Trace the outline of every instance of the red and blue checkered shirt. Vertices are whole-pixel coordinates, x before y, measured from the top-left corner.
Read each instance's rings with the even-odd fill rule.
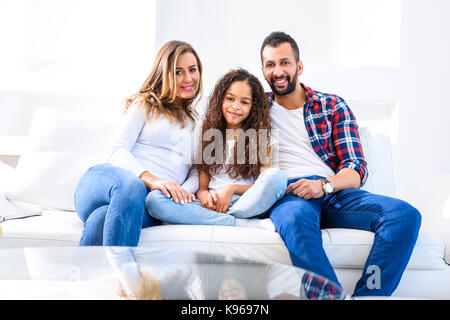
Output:
[[[306,93],[306,98],[303,110],[305,125],[313,148],[317,155],[336,173],[345,168],[350,168],[356,170],[359,174],[361,178],[361,187],[366,182],[368,175],[367,165],[363,153],[358,132],[358,128],[355,117],[345,101],[338,96],[315,91],[301,83]],[[273,104],[274,93],[268,93],[270,105]]]

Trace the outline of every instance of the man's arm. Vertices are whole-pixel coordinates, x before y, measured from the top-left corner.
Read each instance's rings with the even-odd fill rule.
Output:
[[[358,172],[352,169],[348,168],[345,168],[340,171],[334,176],[327,179],[327,180],[331,182],[335,189],[335,192],[348,189],[357,189],[360,187],[361,183],[361,178]]]
[[[335,150],[334,149],[338,166],[336,176],[326,178],[330,181],[334,188],[334,192],[349,189],[358,189],[364,184],[368,176],[367,164],[364,158],[363,151],[360,142],[356,120],[352,112],[343,99],[337,97],[336,104],[332,117],[333,123],[332,137]],[[301,179],[291,184],[287,187],[286,194],[292,191],[293,194],[305,199],[318,198],[322,197],[324,193],[322,186],[322,182],[318,180]]]
[[[338,167],[337,169],[338,175],[344,168],[352,169],[358,173],[360,178],[358,188],[364,185],[368,176],[367,164],[365,160],[360,140],[355,116],[344,100],[344,99],[337,97],[335,109],[332,117],[333,125],[332,134],[333,144],[335,149],[334,152],[337,158]],[[348,176],[344,174],[346,178]]]
[[[321,180],[301,179],[297,181],[292,183],[288,186],[286,190],[286,194],[292,191],[293,195],[295,195],[306,200],[313,198],[319,198],[325,195],[324,193]],[[358,172],[352,169],[345,168],[340,171],[334,176],[327,179],[335,188],[334,192],[349,189],[358,189],[360,185],[360,176]]]

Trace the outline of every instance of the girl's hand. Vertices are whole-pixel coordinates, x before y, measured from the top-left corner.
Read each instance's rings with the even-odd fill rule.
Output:
[[[216,209],[216,205],[213,196],[209,191],[205,190],[199,190],[197,194],[197,196],[201,203],[201,206],[207,209],[215,211]]]
[[[176,181],[170,180],[161,180],[152,175],[146,171],[140,176],[140,177],[143,182],[152,190],[160,190],[167,198],[172,197],[174,202],[181,204],[191,202],[195,200],[195,195],[191,194],[182,188]]]
[[[216,201],[216,207],[217,205],[216,211],[220,213],[225,213],[227,210],[231,202],[232,198],[234,194],[234,190],[232,185],[227,185],[227,186],[223,188],[220,192],[213,195]]]

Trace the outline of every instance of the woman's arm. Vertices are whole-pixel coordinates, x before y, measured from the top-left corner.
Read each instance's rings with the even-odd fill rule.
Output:
[[[125,169],[133,173],[137,176],[139,176],[146,170],[136,159],[131,152],[132,149],[136,143],[142,129],[145,125],[146,121],[146,117],[144,108],[140,107],[138,103],[134,103],[130,107],[122,119],[120,123],[113,139],[112,148],[108,158],[108,161],[112,164]]]
[[[131,151],[139,137],[142,130],[146,123],[146,115],[145,110],[137,101],[129,107],[116,133],[113,144],[112,150],[109,157],[109,162],[112,164],[128,170],[140,178],[149,189],[154,190],[161,190],[167,198],[172,196],[174,202],[183,204],[191,201],[195,199],[194,195],[187,192],[175,181],[165,181],[161,180],[143,167],[132,154]]]

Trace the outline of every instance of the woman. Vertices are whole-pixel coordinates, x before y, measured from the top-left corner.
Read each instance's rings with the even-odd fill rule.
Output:
[[[287,178],[283,171],[272,167],[270,133],[271,129],[269,104],[262,85],[256,77],[244,69],[230,70],[217,83],[209,99],[208,107],[202,127],[202,161],[198,164],[199,180],[199,189],[197,193],[197,200],[182,207],[166,198],[159,190],[152,191],[147,197],[146,206],[150,214],[156,219],[173,224],[199,224],[262,228],[275,231],[275,227],[269,218],[263,219],[257,218],[269,210],[275,202],[286,193]],[[211,144],[205,136],[214,129],[218,135]],[[207,152],[211,145],[218,146],[213,151],[214,155]]]
[[[186,136],[192,137],[196,115],[192,105],[202,91],[202,66],[197,53],[189,44],[179,41],[170,41],[161,48],[157,55],[151,72],[138,92],[126,100],[128,110],[119,128],[107,163],[94,166],[87,171],[78,184],[75,194],[75,205],[84,227],[79,245],[130,246],[137,246],[141,229],[159,223],[147,214],[145,207],[146,196],[152,190],[159,190],[166,196],[178,203],[190,202],[196,198],[181,185],[185,181],[193,161],[194,154],[192,144],[186,143]]]

